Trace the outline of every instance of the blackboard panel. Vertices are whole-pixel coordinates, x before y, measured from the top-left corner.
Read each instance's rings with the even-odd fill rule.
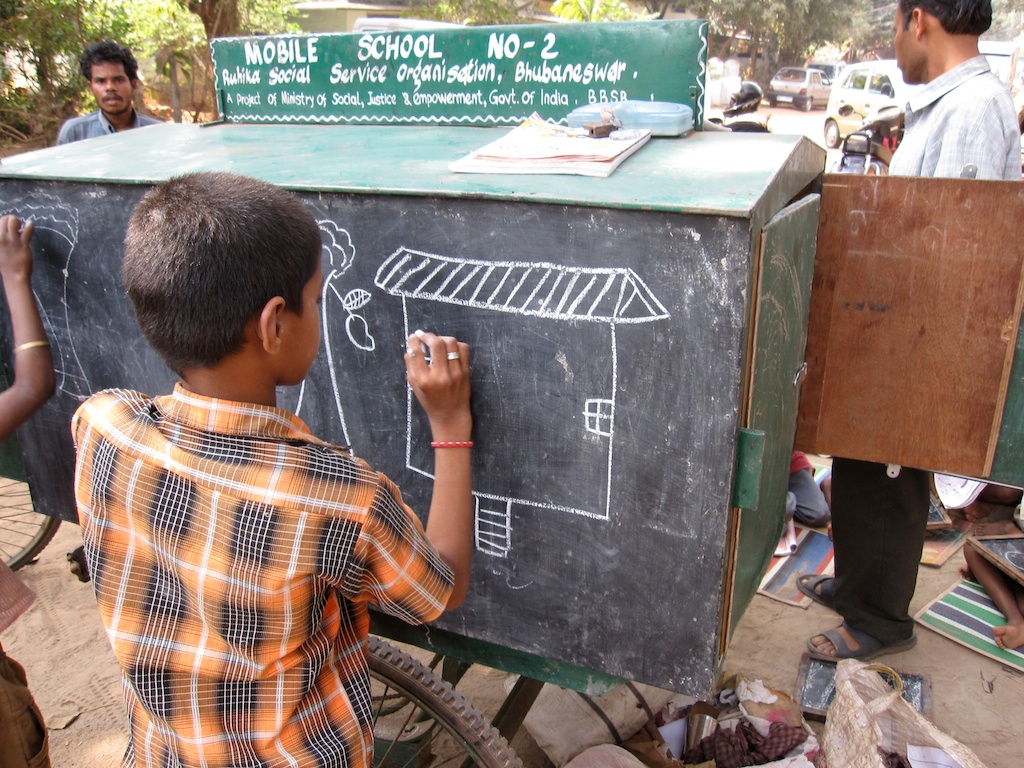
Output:
[[[1024,586],[1024,538],[1016,534],[1004,537],[968,537],[967,543],[981,555],[1020,585]]]
[[[37,185],[6,184],[0,196],[0,214],[12,213],[35,221],[33,287],[52,348],[56,373],[57,394],[17,432],[36,511],[68,520],[77,520],[72,486],[74,454],[70,436],[70,416],[88,393],[134,380],[139,388],[165,388],[171,375],[141,337],[117,275],[128,213],[145,188],[75,187],[72,194],[64,185],[48,183]],[[9,355],[10,333],[6,310],[4,314],[4,361],[9,377],[14,369]]]
[[[210,46],[222,117],[229,122],[281,123],[499,125],[517,124],[536,111],[544,118],[564,122],[568,113],[581,105],[628,100],[663,101],[685,104],[693,109],[696,126],[701,126],[707,50],[707,22],[702,19],[619,23],[491,26],[393,32],[290,35],[214,39]]]
[[[778,511],[784,508],[791,462],[793,425],[797,411],[799,390],[796,386],[804,360],[811,282],[814,266],[815,238],[820,200],[817,195],[807,195],[783,209],[761,231],[757,251],[757,286],[756,315],[752,325],[753,342],[748,410],[744,420],[745,426],[769,436],[764,447],[756,507],[741,509],[734,557],[728,571],[735,576],[729,626],[734,626],[753,597],[767,568],[783,528],[783,521]]]
[[[429,507],[431,457],[419,411],[410,406],[402,358],[406,332],[416,326],[464,337],[473,344],[475,435],[474,465],[478,540],[471,594],[466,606],[438,623],[447,630],[554,660],[693,693],[706,690],[716,665],[724,590],[723,568],[733,469],[750,264],[748,223],[743,219],[499,201],[326,193],[302,195],[321,225],[324,242],[323,348],[304,386],[282,391],[279,400],[328,440],[346,444],[397,481],[415,510]],[[36,288],[60,364],[59,393],[25,429],[26,464],[41,511],[73,518],[69,419],[83,396],[102,387],[127,386],[154,393],[167,392],[175,380],[140,337],[119,280],[123,232],[132,208],[147,187],[11,180],[0,187],[0,208],[37,220]]]

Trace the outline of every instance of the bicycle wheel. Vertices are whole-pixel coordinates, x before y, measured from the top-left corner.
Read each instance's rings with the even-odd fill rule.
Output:
[[[435,768],[442,766],[476,765],[485,768],[522,768],[522,762],[500,734],[463,696],[426,666],[392,645],[372,635],[369,640],[369,663],[374,722],[375,751],[374,768]]]
[[[61,518],[52,517],[35,512],[27,485],[7,478],[0,478],[0,555],[12,570],[16,570],[33,559],[51,540],[61,524]]]

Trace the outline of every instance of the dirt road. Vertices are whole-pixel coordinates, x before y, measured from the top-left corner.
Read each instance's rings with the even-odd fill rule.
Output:
[[[54,768],[106,768],[117,765],[125,743],[126,731],[116,666],[102,629],[89,585],[79,583],[69,573],[64,554],[79,543],[77,526],[65,524],[37,561],[17,572],[38,595],[37,602],[1,637],[5,648],[27,668],[31,687],[49,724]],[[989,768],[1015,768],[1020,764],[1019,713],[1024,710],[1024,676],[923,628],[918,628],[919,642],[914,650],[883,659],[901,671],[924,675],[931,681],[932,719],[937,725],[972,748]],[[741,621],[726,658],[726,671],[739,673],[794,694],[801,657],[809,634],[835,625],[838,617],[818,605],[803,610],[757,596]],[[963,556],[956,554],[941,569],[922,566],[913,610],[934,598],[954,582]],[[479,709],[492,716],[503,698],[508,674],[484,670],[465,692]],[[528,768],[546,768],[548,762],[524,730],[513,742]]]

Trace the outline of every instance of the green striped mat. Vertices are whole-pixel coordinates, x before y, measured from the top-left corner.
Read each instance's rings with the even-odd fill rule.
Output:
[[[943,594],[923,608],[915,617],[917,622],[956,642],[1017,670],[1024,671],[1024,654],[1019,650],[1005,650],[997,646],[992,639],[992,627],[1005,625],[1005,618],[989,598],[981,585],[971,580],[961,579]]]

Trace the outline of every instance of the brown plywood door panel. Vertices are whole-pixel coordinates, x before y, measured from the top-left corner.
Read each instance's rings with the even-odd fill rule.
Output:
[[[982,477],[991,470],[1024,296],[1024,184],[1015,182],[826,175],[823,183],[807,347],[807,376],[801,392],[796,443],[802,450]]]

